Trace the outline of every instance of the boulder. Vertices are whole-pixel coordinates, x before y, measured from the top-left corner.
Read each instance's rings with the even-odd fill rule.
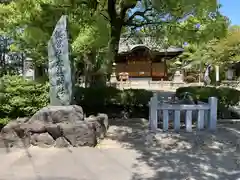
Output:
[[[70,146],[70,144],[64,137],[60,137],[56,139],[55,147],[60,148],[65,148]]]
[[[82,108],[76,105],[72,105],[68,106],[48,106],[43,108],[37,112],[30,118],[24,118],[9,122],[1,131],[2,140],[4,141],[5,146],[10,147],[27,147],[31,145],[43,147],[49,147],[53,146],[61,148],[65,147],[74,146],[74,147],[81,146],[94,146],[97,144],[98,140],[104,138],[109,125],[108,124],[108,116],[105,114],[99,114],[96,116],[91,116],[87,118],[84,118],[84,114]]]
[[[3,127],[5,128],[2,128],[2,133],[7,133],[11,131],[13,131],[17,133],[19,137],[23,137],[24,136],[24,132],[23,127],[25,124],[29,119],[30,118],[18,118],[14,121],[10,121],[6,126]]]
[[[81,107],[76,105],[71,105],[69,106],[48,106],[43,108],[37,112],[30,118],[29,123],[33,123],[37,121],[43,122],[45,123],[54,124],[64,122],[69,122],[73,123],[84,120],[84,116],[83,111]]]
[[[87,122],[83,121],[75,124],[69,123],[63,123],[59,124],[60,130],[61,128],[62,135],[73,147],[84,146],[96,146],[97,144],[97,137],[95,131]]]
[[[42,147],[46,147],[53,146],[55,144],[55,140],[53,138],[50,134],[46,132],[47,133],[42,133],[38,134],[36,133],[31,135],[31,144],[37,146]]]
[[[2,128],[1,133],[1,138],[4,143],[5,147],[9,148],[14,147],[22,148],[25,147],[29,147],[30,145],[30,138],[29,134],[25,133],[25,132],[22,128],[24,124],[28,121],[29,118],[18,118],[14,121],[10,121],[7,125]]]
[[[59,123],[57,124],[46,124],[45,127],[47,132],[55,139],[56,139],[62,136],[62,133],[60,128]]]
[[[109,125],[108,120],[108,116],[105,114],[98,114],[97,116],[93,116],[93,115],[88,117],[84,119],[86,122],[90,123],[93,128],[94,128],[96,132],[97,138],[102,139],[106,136],[106,133]]]
[[[1,135],[3,143],[6,148],[13,148],[11,147],[20,148],[24,148],[29,147],[31,143],[30,140],[30,136],[25,136],[19,137],[17,133],[13,130],[8,130],[10,131],[1,132]]]

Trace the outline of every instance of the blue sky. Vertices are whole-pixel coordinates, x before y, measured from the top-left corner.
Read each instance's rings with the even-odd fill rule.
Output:
[[[219,0],[220,4],[222,4],[222,6],[221,10],[222,14],[228,17],[229,18],[230,18],[232,26],[233,25],[240,25],[240,0]]]

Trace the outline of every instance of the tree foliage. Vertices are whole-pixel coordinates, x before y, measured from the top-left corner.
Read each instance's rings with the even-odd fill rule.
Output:
[[[240,27],[234,27],[230,28],[228,33],[226,37],[218,41],[213,48],[213,50],[211,54],[214,58],[214,62],[220,64],[227,64],[231,63],[238,62],[240,61]]]
[[[172,28],[177,27],[183,22],[191,15],[199,19],[207,14],[216,14],[218,11],[218,5],[217,1],[213,0],[209,1],[205,0],[201,1],[185,0],[178,1],[174,1],[152,0],[154,1],[146,0],[134,0],[130,1],[126,0],[119,1],[113,0],[108,0],[108,14],[110,19],[111,29],[110,27],[111,36],[109,44],[109,49],[115,57],[118,49],[118,44],[121,31],[125,26],[133,30],[146,26],[149,28],[155,28],[157,25],[157,29],[160,29],[160,33],[165,32]]]
[[[186,41],[193,42],[215,36],[215,31],[219,31],[226,24],[223,17],[218,12],[219,6],[216,0],[181,0],[177,1],[153,0],[91,0],[87,1],[83,0],[20,0],[16,1],[12,1],[7,4],[0,4],[0,27],[6,32],[14,38],[15,46],[12,46],[16,49],[24,50],[28,55],[35,59],[36,64],[41,64],[47,61],[46,44],[57,21],[63,13],[69,16],[71,40],[73,50],[73,54],[77,56],[83,53],[88,53],[92,54],[92,52],[104,50],[107,45],[108,49],[108,60],[105,60],[110,70],[111,65],[117,55],[120,37],[122,32],[128,30],[138,30],[143,27],[149,28],[149,33],[154,34],[153,28],[157,29],[155,35],[162,38],[162,35],[168,36],[168,43],[176,42],[176,36],[179,40],[178,44]],[[195,24],[198,23],[202,24],[200,30],[196,31]],[[214,27],[214,31],[205,31],[205,29],[210,29]],[[225,23],[218,23],[222,20]]]
[[[73,46],[73,54],[89,51],[90,47],[97,49],[103,47],[105,40],[106,42],[108,33],[107,24],[102,16],[99,16],[98,12],[93,13],[87,8],[85,3],[78,1],[70,1],[57,0],[59,1],[49,0],[20,0],[18,1],[14,1],[7,5],[1,5],[0,8],[1,13],[0,14],[1,23],[4,31],[13,37],[15,43],[12,48],[21,50],[34,59],[36,64],[41,64],[46,62],[47,56],[47,52],[46,45],[51,35],[55,25],[62,14],[68,14],[69,20],[70,41]]]
[[[178,57],[182,62],[186,62],[192,64],[208,63],[221,65],[225,65],[240,61],[240,27],[236,26],[234,26],[229,28],[227,34],[223,37],[219,39],[213,39],[206,43],[207,44],[202,44],[198,46],[191,44],[185,48],[185,52],[181,55]]]

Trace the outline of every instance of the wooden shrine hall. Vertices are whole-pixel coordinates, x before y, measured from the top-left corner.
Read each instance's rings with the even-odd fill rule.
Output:
[[[166,61],[167,61],[177,56],[183,52],[183,48],[170,47],[167,49],[163,49],[155,44],[153,38],[144,38],[140,43],[136,43],[131,38],[129,39],[125,38],[121,38],[119,43],[119,47],[118,56],[115,62],[116,64],[116,73],[119,81],[119,74],[128,73],[129,78],[140,79],[144,79],[159,80],[163,79],[164,80],[168,80],[168,74],[167,65]]]

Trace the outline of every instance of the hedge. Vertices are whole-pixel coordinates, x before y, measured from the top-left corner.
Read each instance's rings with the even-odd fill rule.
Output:
[[[120,115],[122,111],[129,113],[130,116],[147,117],[148,115],[148,102],[152,96],[152,92],[142,89],[135,89],[121,90],[111,87],[89,88],[76,87],[75,96],[76,104],[82,106],[84,111],[87,115],[101,112],[111,114],[115,114]],[[31,117],[36,111],[49,104],[49,86],[47,83],[43,84],[28,80],[26,80],[18,76],[5,76],[0,79],[0,124],[6,124],[9,119],[15,119],[18,117]],[[238,104],[240,100],[240,91],[230,88],[222,87],[218,88],[214,87],[204,87],[197,86],[193,87],[182,87],[177,89],[176,96],[179,97],[184,92],[189,92],[196,95],[197,99],[204,102],[208,102],[208,97],[213,96],[217,97],[219,101],[219,110],[223,107],[233,106]]]
[[[238,104],[240,100],[240,91],[237,90],[232,88],[224,87],[211,87],[195,86],[191,86],[189,87],[181,87],[176,90],[176,96],[179,97],[184,92],[189,92],[195,95],[199,101],[208,102],[208,98],[211,97],[217,97],[218,99],[219,105],[225,106],[226,107],[231,106],[238,105]]]
[[[122,110],[128,113],[133,114],[139,113],[139,115],[144,112],[145,116],[147,116],[148,110],[148,103],[153,94],[149,91],[142,89],[134,89],[120,90],[112,87],[92,88],[87,88],[77,87],[76,90],[76,94],[75,96],[76,100],[76,104],[77,104],[83,107],[84,111],[89,115],[90,114],[94,114],[100,112],[104,112],[110,114],[115,114],[117,113],[120,114]]]
[[[22,77],[16,76],[5,76],[0,79],[0,124],[7,123],[6,119],[15,119],[18,117],[30,117],[37,111],[43,107],[49,104],[49,84],[43,84],[28,80],[23,79]],[[88,88],[76,87],[75,96],[76,104],[82,106],[84,111],[88,115],[93,113],[97,113],[102,112],[119,114],[122,110],[130,112],[136,111],[139,114],[142,108],[146,115],[148,112],[148,102],[151,96],[152,96],[152,92],[144,90],[138,89],[121,90],[111,87],[92,88]]]
[[[0,118],[5,118],[7,117],[12,118],[29,116],[35,113],[36,111],[45,106],[49,103],[48,90],[48,86],[45,84],[40,84],[33,81],[26,80],[18,76],[5,76],[0,79]]]

